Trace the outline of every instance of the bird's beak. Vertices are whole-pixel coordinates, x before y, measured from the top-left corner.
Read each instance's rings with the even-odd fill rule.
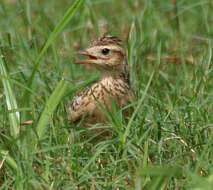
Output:
[[[74,62],[77,64],[95,64],[97,59],[97,57],[93,55],[86,51],[79,51],[75,53],[77,54],[87,56],[90,58],[90,59],[78,61],[79,62]]]

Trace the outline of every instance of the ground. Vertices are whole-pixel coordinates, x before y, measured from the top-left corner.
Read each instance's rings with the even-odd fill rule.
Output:
[[[47,1],[37,0],[0,0],[0,70],[1,74],[0,91],[0,185],[0,189],[61,189],[65,190],[76,189],[134,189],[157,190],[161,189],[176,190],[205,190],[212,189],[213,183],[212,177],[213,173],[212,159],[213,93],[212,47],[213,43],[213,2],[209,0],[139,0],[114,1],[110,0],[78,0],[74,1],[56,0]],[[69,104],[76,91],[92,83],[100,74],[96,71],[72,63],[81,58],[73,52],[87,47],[92,40],[97,38],[106,31],[121,38],[128,53],[128,61],[130,66],[131,82],[137,97],[138,101],[130,105],[135,109],[128,121],[122,118],[121,110],[114,109],[114,113],[109,115],[110,121],[105,127],[113,134],[106,139],[94,141],[99,134],[90,131],[104,126],[97,124],[90,129],[81,127],[75,124],[68,124],[66,111]]]

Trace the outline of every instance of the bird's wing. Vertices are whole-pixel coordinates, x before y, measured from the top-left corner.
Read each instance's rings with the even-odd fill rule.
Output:
[[[86,88],[76,94],[73,98],[71,102],[71,104],[68,111],[68,121],[72,121],[74,122],[88,115],[89,115],[93,108],[93,104],[91,102],[90,97],[89,99],[88,93],[90,92],[90,88]]]

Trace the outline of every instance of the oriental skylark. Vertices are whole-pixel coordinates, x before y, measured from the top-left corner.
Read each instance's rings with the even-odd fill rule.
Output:
[[[89,59],[79,61],[75,64],[87,64],[93,66],[100,71],[100,77],[99,81],[94,83],[90,86],[77,93],[73,98],[68,112],[68,120],[74,122],[82,119],[83,117],[86,124],[104,123],[108,120],[102,109],[99,107],[103,106],[103,107],[107,106],[108,111],[112,109],[112,100],[120,108],[121,108],[136,100],[136,98],[130,84],[128,64],[126,54],[124,49],[122,48],[120,39],[114,36],[107,36],[109,35],[101,37],[99,40],[93,42],[85,51],[77,52],[80,54],[88,57]]]

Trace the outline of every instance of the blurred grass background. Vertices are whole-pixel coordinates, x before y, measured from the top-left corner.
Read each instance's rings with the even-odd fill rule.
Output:
[[[46,1],[38,0],[0,0],[0,69],[1,73],[0,96],[0,189],[120,189],[152,190],[167,189],[184,189],[205,190],[212,189],[213,183],[212,177],[213,173],[212,157],[213,93],[212,49],[213,35],[213,2],[209,0],[128,0],[124,1],[100,0],[79,0],[75,1],[57,0]],[[74,125],[67,125],[66,110],[75,92],[95,80],[100,75],[95,71],[88,70],[72,63],[79,59],[74,53],[76,50],[85,48],[93,40],[101,35],[104,26],[108,32],[121,38],[128,52],[128,59],[131,70],[131,80],[139,102],[143,100],[142,105],[137,111],[136,116],[129,125],[123,121],[120,112],[114,115],[114,119],[106,126],[113,134],[110,139],[95,143],[92,141],[96,134],[88,138],[82,138],[82,134],[87,130]],[[69,17],[64,17],[64,22],[69,21],[65,26],[61,20],[70,7]],[[43,48],[49,39],[50,47],[41,54]],[[31,84],[28,82],[34,69],[36,71]],[[126,134],[126,126],[131,128]],[[58,26],[59,32],[54,29]],[[72,8],[74,4],[80,5]]]

